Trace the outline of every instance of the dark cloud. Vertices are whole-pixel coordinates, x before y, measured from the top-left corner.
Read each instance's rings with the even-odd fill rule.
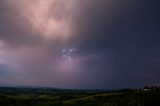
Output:
[[[90,70],[94,70],[99,67],[93,75],[100,74],[96,76],[99,78],[105,78],[101,81],[98,82],[103,84],[107,87],[133,87],[142,86],[146,84],[152,84],[156,82],[159,83],[160,79],[157,79],[157,75],[159,75],[159,72],[155,70],[159,70],[158,65],[154,64],[157,69],[150,69],[148,72],[145,68],[148,62],[152,63],[152,59],[155,58],[153,53],[159,52],[159,48],[160,42],[159,44],[160,36],[159,38],[160,30],[159,32],[160,24],[160,15],[159,13],[160,9],[158,5],[159,1],[140,1],[136,0],[132,1],[122,0],[123,1],[112,0],[114,1],[107,0],[101,1],[88,1],[88,3],[80,12],[77,17],[76,21],[79,28],[78,36],[80,36],[76,38],[78,43],[78,47],[86,53],[95,53],[102,56],[103,59],[88,62],[87,65],[90,64]],[[147,74],[152,76],[148,77],[150,78],[145,77]],[[101,61],[101,63],[97,64],[96,61]],[[159,58],[159,53],[156,58]],[[107,61],[109,56],[109,62]],[[97,65],[92,65],[95,63]]]
[[[94,0],[76,0],[78,1],[70,0],[47,0],[45,1],[41,0],[37,1],[27,0],[29,1],[21,0],[23,1],[16,0],[12,1],[6,0],[0,0],[0,63],[5,65],[5,67],[9,67],[11,74],[6,78],[1,75],[0,78],[1,79],[0,83],[5,84],[18,84],[50,86],[66,88],[111,88],[134,87],[139,87],[148,84],[160,84],[159,74],[160,44],[159,30],[160,26],[159,1],[153,0],[154,1],[147,0],[143,1],[133,0],[100,0],[102,1]],[[68,53],[61,53],[66,49]],[[68,52],[72,49],[72,53]]]

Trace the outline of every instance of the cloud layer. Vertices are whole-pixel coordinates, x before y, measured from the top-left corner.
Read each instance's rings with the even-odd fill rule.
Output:
[[[136,0],[127,1],[129,0],[100,0],[102,1],[94,0],[18,0],[1,0],[0,3],[0,72],[0,84],[32,85],[43,86],[50,86],[64,88],[110,88],[133,87],[139,87],[148,84],[160,84],[159,74],[160,52],[159,34],[160,16],[158,11],[160,10],[157,2],[148,0],[144,2]]]

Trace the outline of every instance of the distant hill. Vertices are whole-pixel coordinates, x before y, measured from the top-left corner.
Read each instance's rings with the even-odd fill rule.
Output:
[[[0,87],[0,106],[159,106],[160,104],[160,87],[145,87],[142,89],[134,89],[136,90],[130,89],[123,89],[111,91],[103,90],[81,90],[61,89],[48,88],[27,87]]]

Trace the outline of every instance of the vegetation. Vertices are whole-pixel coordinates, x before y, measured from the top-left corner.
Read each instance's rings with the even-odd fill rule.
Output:
[[[91,90],[68,90],[44,88],[15,88],[1,87],[0,90],[0,106],[160,106],[160,88],[158,87],[146,87],[143,89],[134,90],[128,89],[124,89],[115,91],[111,91]]]

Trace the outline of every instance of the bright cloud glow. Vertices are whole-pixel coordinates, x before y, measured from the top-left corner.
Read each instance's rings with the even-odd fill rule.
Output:
[[[32,30],[34,30],[35,35],[40,35],[46,39],[55,39],[60,38],[61,40],[65,40],[69,38],[71,36],[72,24],[70,20],[70,16],[71,16],[74,4],[74,0],[13,0],[12,2],[9,0],[5,1],[12,6],[15,10],[21,17],[24,21],[28,22],[29,25]],[[20,5],[17,5],[18,4]]]

